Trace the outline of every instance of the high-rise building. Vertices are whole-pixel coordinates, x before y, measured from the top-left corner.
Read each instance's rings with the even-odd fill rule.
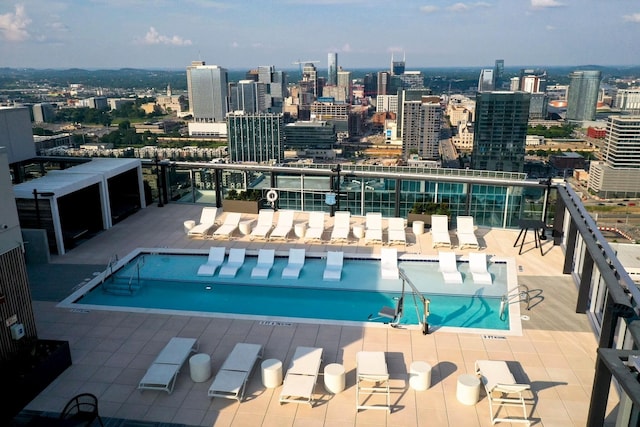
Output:
[[[211,66],[204,65],[204,62],[197,61],[187,68],[187,74],[188,90],[190,109],[195,122],[223,122],[228,111],[228,73],[226,69],[215,65]]]
[[[256,72],[257,76],[257,80],[260,84],[258,87],[258,103],[260,107],[257,111],[264,112],[281,113],[283,109],[284,101],[287,95],[287,87],[286,74],[282,71],[276,71],[274,66],[259,66]]]
[[[567,98],[567,109],[565,118],[567,121],[578,122],[591,121],[595,119],[595,116],[599,92],[601,76],[601,71],[586,70],[584,71],[574,71],[569,75],[570,80]]]
[[[242,112],[232,112],[227,117],[228,150],[231,162],[235,162],[282,163],[284,148],[284,122],[282,114],[249,114]]]
[[[303,85],[307,91],[307,92],[312,93],[314,97],[318,97],[318,79],[317,70],[314,64],[310,62],[311,63],[305,63],[303,67],[303,72],[301,85]]]
[[[285,126],[285,146],[289,149],[316,149],[329,150],[333,148],[337,140],[337,136],[335,126],[331,123],[324,121],[299,121],[294,123],[290,123]]]
[[[363,79],[364,91],[364,97],[375,97],[377,94],[377,76],[372,73],[366,73]]]
[[[514,172],[523,172],[528,119],[531,94],[523,92],[492,91],[494,92],[479,92],[476,97],[473,150],[472,155],[472,169]]]
[[[336,52],[329,52],[328,55],[328,72],[327,85],[338,85],[338,56]]]
[[[422,88],[420,89],[404,89],[398,90],[397,94],[397,101],[398,109],[397,114],[396,139],[402,139],[403,135],[404,119],[403,121],[404,109],[404,103],[411,101],[422,101],[423,97],[430,96],[433,92],[429,89]]]
[[[439,102],[439,97],[425,97],[421,100],[403,102],[403,121],[402,150],[403,158],[408,159],[410,155],[417,154],[423,159],[430,160],[439,158],[439,146],[442,117],[442,108]]]
[[[229,103],[231,112],[239,111],[243,111],[246,113],[255,113],[264,111],[264,103],[261,104],[263,108],[259,108],[258,89],[259,86],[264,88],[264,84],[250,80],[241,80],[236,83],[229,83]]]
[[[41,123],[48,122],[52,121],[55,117],[55,111],[53,105],[50,103],[38,103],[33,105],[32,109],[33,115],[33,119],[35,123]]]
[[[351,72],[341,70],[337,72],[337,86],[343,90],[345,95],[345,99],[347,103],[352,103],[352,81],[351,76],[352,76]]]
[[[482,69],[480,75],[478,85],[478,92],[493,91],[495,90],[494,81],[494,69]]]
[[[377,95],[383,95],[392,94],[389,92],[390,78],[390,72],[382,71],[377,73]]]
[[[494,88],[497,90],[501,90],[502,88],[504,72],[504,60],[502,59],[497,59],[496,61],[495,59],[494,72],[494,77],[493,75],[494,83]]]
[[[618,89],[615,99],[614,106],[618,108],[622,111],[634,114],[640,114],[640,88],[630,88],[628,89]]]
[[[404,58],[404,56],[402,61],[394,61],[393,54],[392,52],[391,61],[391,70],[390,68],[391,75],[401,75],[405,73],[405,67],[406,63]]]

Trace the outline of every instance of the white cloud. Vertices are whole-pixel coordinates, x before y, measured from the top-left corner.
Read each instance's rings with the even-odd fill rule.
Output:
[[[447,7],[447,11],[448,10],[452,12],[464,12],[468,11],[472,9],[484,7],[488,7],[492,6],[488,3],[484,2],[469,3],[465,3],[459,2]]]
[[[433,13],[439,10],[440,9],[436,6],[432,5],[428,5],[420,7],[420,11],[424,13]]]
[[[640,23],[640,13],[633,13],[635,14],[627,15],[623,16],[624,21]]]
[[[349,43],[347,43],[343,45],[341,49],[341,52],[352,52],[352,49]]]
[[[192,44],[191,40],[185,39],[179,36],[173,35],[175,36],[170,37],[159,34],[157,30],[151,26],[149,30],[142,41],[142,44],[153,45],[157,44],[161,44],[179,46],[187,46]]]
[[[15,5],[15,13],[8,13],[0,15],[0,32],[5,40],[14,41],[23,41],[30,38],[30,34],[27,28],[32,21],[29,18],[26,13],[23,5]]]
[[[557,28],[551,25],[548,25],[545,27],[547,31],[553,31]]]
[[[532,8],[538,9],[547,8],[559,7],[564,6],[564,4],[559,2],[556,0],[531,0],[531,4]]]
[[[231,43],[231,47],[234,48],[238,48],[240,46],[238,42],[234,41]]]

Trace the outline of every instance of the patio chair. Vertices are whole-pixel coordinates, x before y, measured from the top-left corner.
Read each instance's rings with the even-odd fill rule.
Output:
[[[356,407],[358,411],[361,409],[382,409],[391,412],[389,374],[384,352],[380,351],[361,351],[356,354]],[[373,395],[383,395],[384,399],[382,403],[378,404],[374,404],[373,399]],[[361,396],[369,396],[361,403]]]
[[[405,218],[393,217],[388,219],[388,236],[387,241],[389,245],[394,244],[401,244],[406,245],[406,243]]]
[[[326,266],[323,275],[323,280],[327,281],[332,280],[341,280],[341,275],[343,264],[344,253],[341,251],[328,251],[326,259]]]
[[[287,240],[289,234],[293,228],[293,224],[295,212],[292,210],[280,210],[279,213],[278,220],[275,229],[271,233],[268,240],[278,239],[282,239]]]
[[[194,338],[187,338],[173,337],[165,346],[157,356],[140,381],[138,387],[141,391],[146,390],[158,390],[165,391],[169,394],[172,393],[179,371],[190,354],[197,351],[197,340]]]
[[[82,393],[75,396],[68,401],[60,415],[59,419],[69,425],[73,425],[82,426],[80,425],[91,426],[96,419],[102,427],[104,425],[98,412],[98,399],[94,394],[88,393]]]
[[[330,240],[332,243],[339,242],[347,242],[350,231],[350,211],[339,211],[335,212],[334,219],[334,225],[331,234]]]
[[[479,249],[479,244],[477,238],[475,234],[475,228],[474,221],[472,216],[457,216],[457,224],[456,233],[458,240],[458,246],[460,249],[467,248],[472,248]]]
[[[378,243],[382,244],[382,214],[378,212],[368,212],[365,217],[365,244],[374,243]]]
[[[309,213],[308,226],[305,235],[305,241],[321,241],[324,233],[325,227],[325,212],[319,211],[313,211]]]
[[[313,393],[319,372],[320,366],[322,359],[322,348],[304,347],[297,347],[285,376],[279,400],[280,404],[287,402],[292,403],[307,403],[313,407]]]
[[[235,277],[238,271],[244,263],[245,259],[246,249],[244,248],[230,248],[227,262],[221,266],[219,273],[219,277],[231,278]]]
[[[215,230],[212,234],[213,239],[220,238],[225,238],[230,239],[232,235],[238,227],[241,219],[242,214],[238,212],[229,212],[226,216],[222,225]]]
[[[201,213],[199,223],[192,228],[187,232],[188,237],[202,237],[206,235],[213,227],[215,225],[217,213],[217,207],[203,207]]]
[[[257,265],[252,269],[251,276],[253,278],[268,278],[270,272],[272,268],[274,263],[275,251],[274,249],[260,249],[258,254]]]
[[[399,272],[397,256],[397,249],[393,248],[381,248],[381,258],[380,262],[381,270],[381,277],[384,279],[399,279]]]
[[[261,344],[237,343],[232,351],[226,358],[208,390],[208,397],[220,397],[232,399],[236,399],[241,402],[244,397],[245,389],[250,375],[254,368],[258,359],[262,358],[263,349]]]
[[[267,239],[267,236],[273,227],[273,221],[274,211],[270,209],[261,209],[258,214],[258,218],[257,223],[255,227],[250,234],[250,240],[254,240],[256,238]]]
[[[220,267],[224,261],[225,255],[225,247],[211,247],[209,251],[207,262],[201,265],[200,266],[197,273],[199,275],[210,276],[214,275],[218,267]]]
[[[289,255],[288,262],[287,266],[283,269],[282,276],[283,279],[296,279],[298,278],[303,267],[305,262],[305,252],[306,252],[304,248],[291,248],[289,251]]]
[[[480,376],[481,381],[484,386],[489,404],[490,416],[493,425],[497,422],[524,423],[528,425],[531,424],[527,414],[526,401],[523,395],[523,392],[530,389],[530,384],[518,384],[512,374],[506,362],[493,360],[476,360],[475,365],[476,374]],[[522,418],[514,416],[502,417],[498,417],[501,407],[506,411],[506,407],[521,407],[523,414]]]
[[[452,247],[448,227],[448,215],[431,215],[431,229],[432,243],[434,248],[441,246]]]
[[[456,256],[455,252],[447,252],[439,251],[438,253],[439,271],[443,274],[444,282],[448,284],[462,284],[463,282],[462,276],[457,267]]]
[[[485,253],[479,252],[469,252],[469,269],[474,283],[479,284],[492,285],[492,278],[491,274],[487,271],[487,258]]]

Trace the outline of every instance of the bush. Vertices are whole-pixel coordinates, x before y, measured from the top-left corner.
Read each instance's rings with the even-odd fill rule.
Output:
[[[445,215],[449,216],[451,213],[448,203],[444,202],[440,203],[430,202],[423,203],[417,202],[412,206],[410,213],[417,214],[430,215],[434,214],[441,215]]]

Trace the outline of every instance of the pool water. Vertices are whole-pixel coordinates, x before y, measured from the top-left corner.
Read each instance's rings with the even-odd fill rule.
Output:
[[[206,261],[206,256],[195,255],[145,254],[133,259],[106,281],[104,286],[131,285],[136,291],[131,295],[118,295],[105,292],[100,284],[74,301],[76,304],[248,315],[270,318],[289,318],[382,323],[390,319],[379,318],[378,311],[384,306],[395,307],[396,301],[402,294],[403,280],[381,279],[379,260],[361,259],[345,259],[341,281],[322,281],[322,274],[327,260],[308,257],[298,280],[281,279],[281,273],[287,262],[286,257],[277,257],[268,279],[255,279],[250,277],[257,258],[249,255],[235,279],[223,279],[216,276],[200,276],[196,274],[198,267]],[[473,285],[466,263],[458,263],[464,278],[463,285],[444,285],[436,262],[414,261],[400,261],[399,266],[424,296],[430,300],[428,325],[503,330],[509,330],[509,315],[500,320],[500,296],[506,292],[506,264],[492,263],[489,270],[494,278],[494,284],[485,287]],[[405,286],[403,315],[400,324],[417,325],[422,318],[422,303],[412,294],[410,286]]]

